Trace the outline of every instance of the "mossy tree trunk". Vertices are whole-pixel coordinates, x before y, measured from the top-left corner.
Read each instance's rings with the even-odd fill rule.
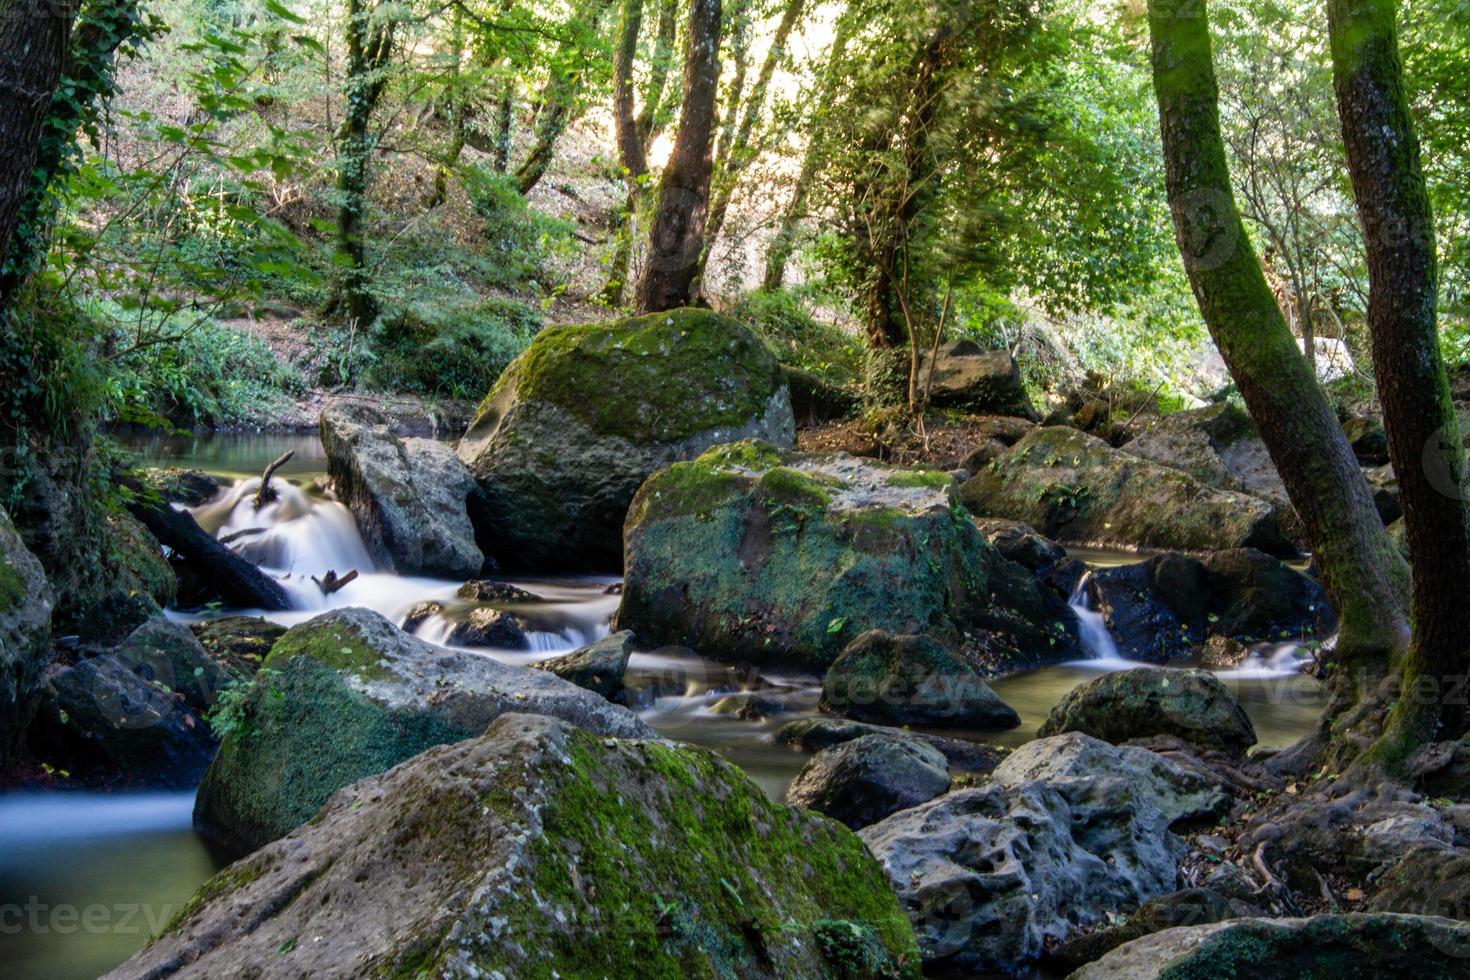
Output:
[[[762,148],[754,142],[755,132],[765,107],[768,91],[777,66],[785,57],[790,37],[805,10],[805,0],[786,0],[768,52],[740,115],[739,121],[718,157],[715,191],[704,235],[705,241],[700,260],[700,275],[702,280],[715,243],[721,232],[742,173],[754,160]]]
[[[1412,642],[1400,665],[1399,695],[1375,755],[1391,766],[1419,744],[1435,739],[1457,739],[1468,729],[1464,698],[1446,696],[1459,689],[1470,664],[1470,534],[1464,495],[1466,461],[1440,349],[1437,327],[1437,273],[1433,219],[1399,57],[1394,0],[1331,0],[1327,2],[1336,94],[1352,184],[1366,244],[1370,286],[1367,316],[1375,371],[1392,461],[1402,497],[1409,550],[1415,569],[1411,596]]]
[[[1293,337],[1250,244],[1234,198],[1219,124],[1218,98],[1205,0],[1149,0],[1153,74],[1159,109],[1168,193],[1179,248],[1204,320],[1241,393],[1309,535],[1324,584],[1341,617],[1337,654],[1340,672],[1370,682],[1386,670],[1390,657],[1406,648],[1408,568],[1392,546],[1347,439]]]
[[[780,289],[784,284],[787,266],[794,250],[799,225],[805,214],[811,186],[819,171],[822,159],[820,133],[814,128],[835,86],[838,67],[842,62],[854,28],[854,17],[844,14],[837,23],[825,70],[816,97],[815,110],[808,116],[813,122],[791,198],[781,216],[776,233],[767,251],[762,287],[767,290]]]
[[[694,299],[692,288],[697,275],[712,176],[721,26],[721,0],[691,0],[686,46],[683,99],[678,134],[659,186],[657,206],[651,231],[648,263],[639,284],[637,307],[641,314],[688,306]]]
[[[12,238],[21,222],[26,199],[31,186],[43,129],[52,110],[52,102],[66,62],[73,21],[72,12],[62,6],[45,7],[21,0],[6,0],[0,11],[0,151],[0,269],[6,265]]]
[[[632,217],[641,196],[641,181],[647,171],[646,152],[635,113],[634,70],[642,21],[643,0],[621,0],[617,42],[614,51],[613,109],[616,141],[626,188],[625,203],[614,213],[611,234],[615,244],[609,278],[601,297],[610,307],[621,304],[631,262]]]
[[[349,319],[364,327],[376,317],[376,305],[369,289],[364,229],[373,161],[377,140],[371,128],[371,119],[387,84],[389,64],[393,51],[397,22],[392,16],[382,16],[364,0],[347,0],[347,75],[344,113],[337,140],[337,183],[339,196],[337,222],[338,249],[346,261],[339,296]]]

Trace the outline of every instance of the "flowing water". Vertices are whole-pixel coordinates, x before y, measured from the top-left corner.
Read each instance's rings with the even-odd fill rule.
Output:
[[[192,829],[190,794],[98,795],[78,792],[0,796],[0,961],[4,977],[56,980],[91,977],[119,962],[142,944],[217,866]],[[442,645],[457,621],[476,605],[454,597],[461,582],[399,576],[376,568],[346,509],[320,492],[326,459],[316,436],[234,435],[152,437],[131,447],[153,463],[203,468],[229,483],[218,498],[195,511],[199,522],[283,582],[294,607],[269,616],[289,626],[333,608],[365,605],[400,623],[414,604],[436,599],[445,609],[417,627],[419,637]],[[739,670],[701,658],[685,648],[636,651],[627,674],[638,712],[651,726],[669,738],[708,747],[742,767],[765,792],[778,799],[808,757],[776,745],[771,737],[784,722],[817,714],[821,677],[785,669]],[[1021,715],[1021,727],[1005,732],[944,730],[947,735],[1013,746],[1028,740],[1058,701],[1076,685],[1107,671],[1136,666],[1122,659],[1098,612],[1091,607],[1083,580],[1070,601],[1088,659],[998,679],[991,686]],[[522,664],[564,653],[607,635],[619,600],[608,592],[616,576],[567,578],[514,578],[511,582],[549,601],[513,608],[531,621],[531,650],[477,650],[504,662]],[[1286,745],[1308,731],[1323,706],[1318,685],[1298,672],[1301,659],[1293,644],[1262,648],[1239,669],[1223,673],[1255,723],[1262,745]],[[265,466],[288,449],[296,454],[278,473],[279,499],[256,513],[250,500]],[[327,597],[312,580],[334,570],[340,574],[356,569],[360,578]],[[1136,561],[1140,555],[1087,550],[1073,554],[1094,566]],[[734,713],[744,697],[754,697],[765,717],[746,721]]]

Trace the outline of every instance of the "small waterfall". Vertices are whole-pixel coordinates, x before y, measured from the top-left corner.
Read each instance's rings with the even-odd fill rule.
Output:
[[[1079,639],[1090,660],[1103,661],[1116,661],[1121,660],[1116,644],[1108,630],[1102,615],[1093,608],[1088,589],[1092,573],[1088,572],[1082,576],[1069,599],[1068,605],[1077,619]]]
[[[279,479],[272,482],[278,497],[257,511],[252,500],[260,481],[256,477],[239,482],[218,500],[194,512],[202,527],[213,530],[219,539],[231,539],[228,544],[238,555],[281,577],[321,576],[331,569],[343,573],[355,569],[363,576],[377,571],[348,509],[334,501],[313,499],[298,487]]]

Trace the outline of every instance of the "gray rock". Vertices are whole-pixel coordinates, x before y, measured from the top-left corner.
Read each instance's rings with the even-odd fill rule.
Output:
[[[1054,607],[1027,570],[999,556],[958,505],[951,476],[938,471],[903,469],[845,455],[784,453],[765,443],[745,442],[719,447],[653,475],[640,489],[627,517],[625,587],[617,622],[649,645],[685,645],[712,657],[826,670],[849,642],[873,628],[896,634],[928,633],[957,647],[969,633],[985,644],[996,666],[1060,657],[1075,646],[1075,620],[1059,599]]]
[[[1370,978],[1411,976],[1420,980],[1450,980],[1464,977],[1470,958],[1470,925],[1439,918],[1376,913],[1372,914],[1336,914],[1294,919],[1236,919],[1213,924],[1168,929],[1128,943],[1072,974],[1069,980],[1161,980],[1165,977],[1187,977],[1202,980],[1228,980],[1249,976]]]
[[[503,611],[490,608],[477,608],[470,611],[464,619],[455,623],[447,637],[447,643],[454,646],[479,647],[514,650],[527,650],[532,647],[525,631],[525,625],[518,617]],[[415,611],[423,611],[419,606],[409,614],[411,618]]]
[[[775,742],[793,749],[813,753],[869,735],[878,735],[915,740],[938,750],[945,758],[953,771],[976,774],[989,773],[1010,751],[997,746],[837,718],[804,718],[785,723],[774,735]]]
[[[458,598],[479,602],[502,603],[539,603],[546,600],[539,596],[506,582],[493,580],[473,580],[463,584],[456,592]]]
[[[1096,960],[1124,943],[1170,928],[1201,925],[1219,922],[1232,917],[1230,903],[1220,894],[1205,888],[1193,888],[1179,891],[1147,902],[1121,924],[1102,927],[1093,932],[1070,939],[1047,953],[1048,966],[1076,969]]]
[[[1173,735],[1200,747],[1240,753],[1257,741],[1252,723],[1229,689],[1208,671],[1153,668],[1139,668],[1102,675],[1071,690],[1051,713],[1037,734],[1043,737],[1068,732],[1079,732],[1113,743],[1159,735]]]
[[[786,793],[786,802],[823,813],[854,829],[868,826],[894,813],[924,803],[949,791],[950,779],[945,758],[937,750],[918,741],[881,735],[867,735],[817,753],[793,780]]]
[[[934,408],[950,408],[974,414],[1012,415],[1034,420],[1038,415],[1024,388],[1016,362],[1006,350],[985,350],[972,340],[960,339],[940,346],[934,364],[930,403]]]
[[[1231,799],[1223,784],[1146,749],[1133,746],[1114,746],[1095,738],[1075,732],[1031,741],[1013,751],[991,774],[992,781],[1004,786],[1018,786],[1027,782],[1098,777],[1118,777],[1133,787],[1134,792],[1165,815],[1171,824],[1221,816],[1228,810]]]
[[[400,631],[380,615],[362,608],[333,611],[292,629],[276,643],[242,704],[239,724],[224,737],[196,800],[196,822],[222,843],[243,852],[282,836],[314,815],[332,793],[353,781],[384,771],[430,747],[474,737],[508,711],[556,716],[597,735],[648,738],[654,733],[631,713],[547,672],[508,666],[482,655],[434,647]]]
[[[677,310],[625,321],[547,328],[505,371],[460,442],[458,452],[478,480],[483,493],[474,513],[475,523],[503,566],[510,567],[603,571],[621,566],[624,518],[638,488],[651,474],[675,461],[694,458],[712,446],[755,437],[789,449],[794,443],[794,419],[784,376],[770,350],[743,325],[703,310]]]
[[[1042,574],[1067,559],[1066,550],[1023,522],[994,518],[975,518],[976,525],[989,543],[997,549],[1003,557],[1024,567],[1036,574]]]
[[[451,978],[688,976],[845,979],[854,953],[878,976],[912,976],[918,953],[910,925],[860,841],[838,823],[771,802],[740,771],[709,751],[664,743],[597,738],[552,718],[513,714],[500,717],[483,736],[431,750],[387,772],[337,792],[311,823],[221,872],[206,884],[160,935],[109,978],[423,976]]]
[[[621,631],[567,655],[539,662],[533,668],[546,671],[612,701],[621,693],[632,647],[633,635],[630,631]]]
[[[8,762],[18,746],[35,706],[45,670],[52,657],[50,629],[53,597],[40,562],[26,547],[4,509],[0,507],[0,768]]]
[[[915,926],[925,964],[935,969],[985,974],[1018,972],[1038,957],[1048,939],[1058,940],[1175,889],[1183,843],[1168,831],[1168,819],[1117,777],[1102,777],[960,790],[894,815],[859,832],[882,865]]]
[[[425,439],[400,440],[389,428],[386,419],[374,409],[338,403],[322,412],[318,430],[328,458],[328,473],[339,499],[350,509],[374,559],[404,575],[421,575],[463,579],[478,575],[484,563],[469,516],[468,501],[476,491],[475,480],[448,445]]]
[[[972,728],[1010,728],[1019,724],[1019,716],[995,694],[971,666],[927,635],[895,636],[873,629],[851,642],[827,671],[823,684],[822,709],[869,723],[907,724]]]
[[[1047,536],[1066,543],[1204,551],[1252,546],[1269,554],[1291,556],[1297,550],[1284,533],[1274,505],[1255,495],[1209,487],[1186,472],[1114,449],[1101,439],[1068,427],[1043,427],[1033,431],[991,464],[980,469],[961,489],[961,498],[972,514],[1022,521]]]

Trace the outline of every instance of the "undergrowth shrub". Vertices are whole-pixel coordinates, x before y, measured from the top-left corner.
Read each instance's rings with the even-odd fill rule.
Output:
[[[544,323],[538,310],[515,300],[491,298],[448,304],[433,302],[413,303],[379,318],[370,332],[371,359],[364,378],[371,385],[380,389],[476,400],[484,396],[510,362],[524,350]]]
[[[744,296],[729,312],[731,317],[742,322],[763,338],[781,363],[807,371],[832,384],[847,385],[859,382],[864,374],[864,345],[861,339],[833,325],[822,323],[811,316],[797,296],[786,290],[752,292]]]

